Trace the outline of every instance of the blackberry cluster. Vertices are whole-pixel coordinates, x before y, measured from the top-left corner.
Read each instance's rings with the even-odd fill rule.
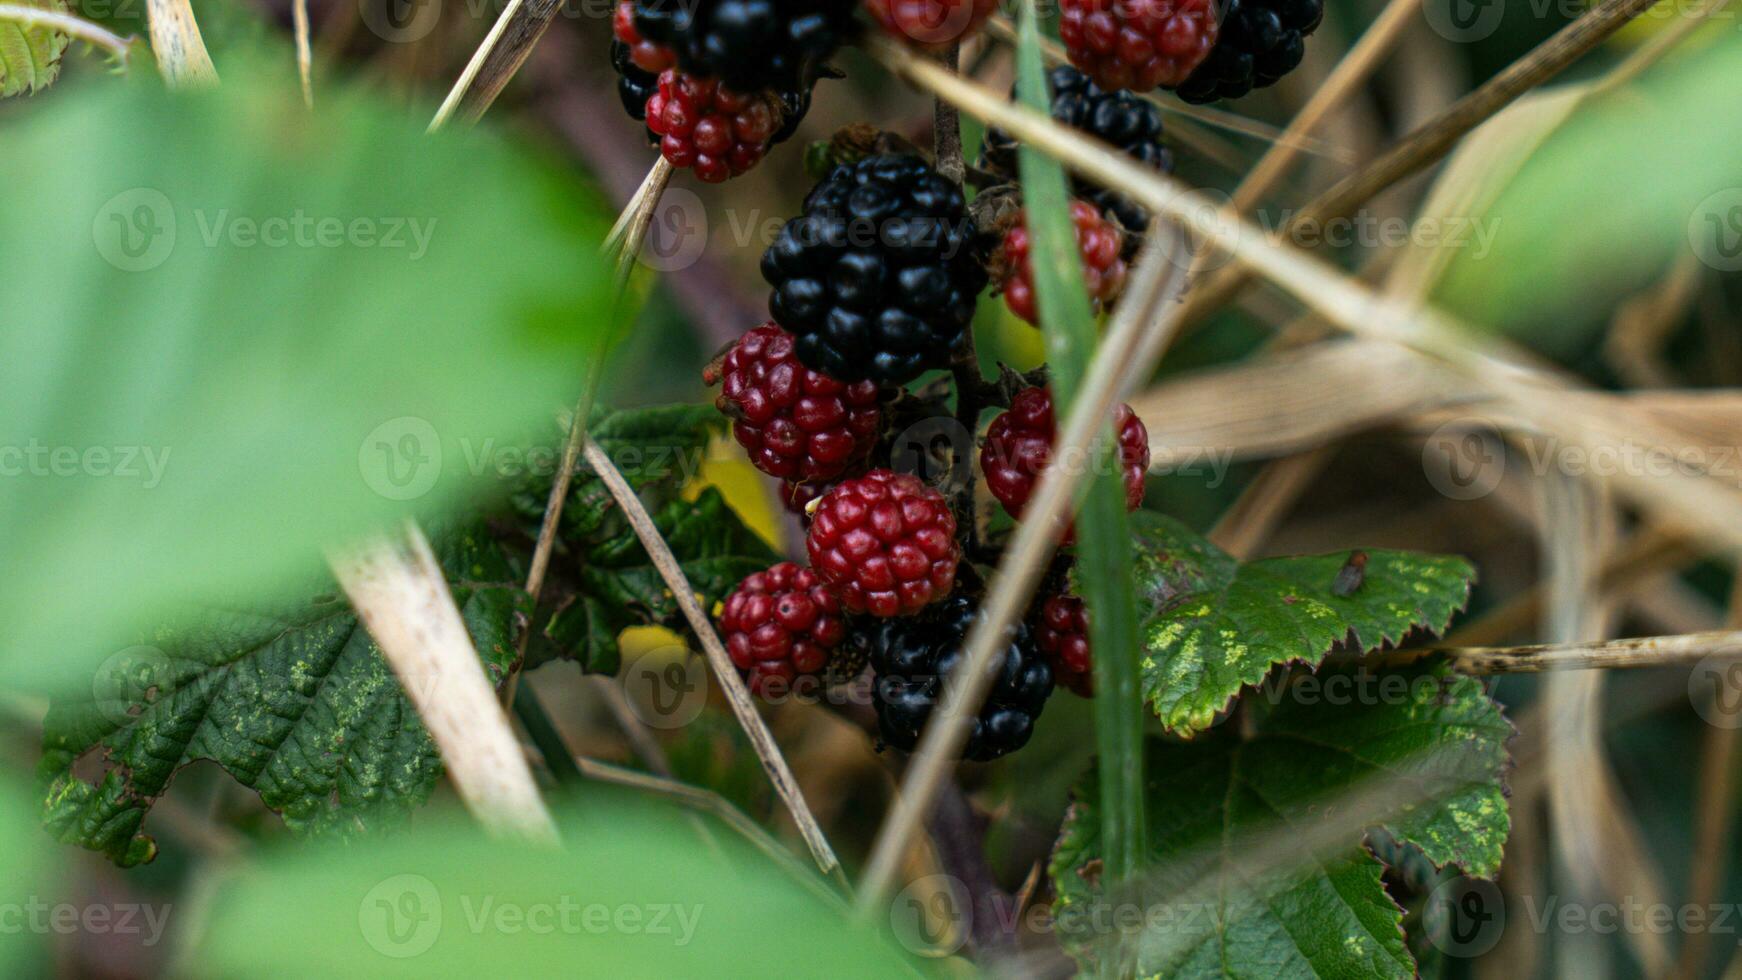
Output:
[[[996,417],[988,430],[980,459],[990,492],[1011,516],[1020,518],[1037,481],[1050,460],[1057,431],[1049,389],[1028,387],[1015,396],[1010,409]],[[1125,488],[1127,508],[1134,511],[1141,505],[1145,491],[1144,477],[1150,460],[1147,429],[1128,405],[1119,405],[1113,421],[1117,439],[1118,464]],[[1074,538],[1073,532],[1066,532],[1067,543]]]
[[[762,274],[773,288],[769,308],[774,320],[797,337],[797,356],[807,366],[845,381],[873,380],[888,385],[905,384],[927,369],[947,366],[973,315],[976,296],[988,281],[961,190],[917,156],[885,153],[836,167],[806,198],[802,215],[788,221],[762,258]]]
[[[1187,102],[1200,103],[1243,96],[1253,89],[1269,86],[1299,65],[1304,55],[1304,39],[1320,25],[1324,10],[1323,0],[1226,0],[1219,39],[1209,55],[1177,89],[1177,94]]]
[[[745,673],[752,693],[779,692],[802,675],[817,676],[830,666],[834,650],[846,636],[846,625],[837,599],[811,570],[788,561],[745,578],[725,602],[719,624],[729,654],[736,668]]]
[[[1058,684],[1085,698],[1093,697],[1093,672],[1084,602],[1075,595],[1063,593],[1048,597],[1041,607],[1034,626],[1039,648],[1048,661]]]
[[[939,51],[963,40],[979,30],[997,7],[997,0],[864,0],[865,9],[870,16],[886,33],[923,50]]]
[[[1071,201],[1070,212],[1086,291],[1096,314],[1110,307],[1122,290],[1127,269],[1122,256],[1123,236],[1116,223],[1103,217],[1096,207],[1084,201]],[[1006,233],[995,257],[999,288],[1010,310],[1025,321],[1039,325],[1033,290],[1030,233],[1025,224],[1026,214],[1021,212]]]
[[[979,597],[963,589],[918,617],[882,620],[855,635],[852,642],[865,644],[876,678],[873,698],[882,741],[898,749],[911,752],[944,691],[946,681],[963,657],[963,642],[979,612]],[[1054,685],[1052,672],[1039,651],[1028,626],[1013,626],[996,678],[965,745],[964,758],[986,762],[1026,745]]]
[[[626,0],[631,3],[634,29],[645,40],[669,50],[677,66],[686,72],[713,78],[741,91],[772,89],[783,92],[807,92],[838,48],[853,35],[855,4],[839,0]]]
[[[1218,41],[1220,23],[1213,0],[1060,0],[1059,32],[1070,62],[1093,78],[1103,89],[1145,91],[1160,87],[1172,88],[1182,84],[1207,57]]]
[[[805,544],[811,562],[849,611],[881,617],[909,616],[949,594],[954,586],[962,551],[956,538],[957,522],[945,496],[914,476],[880,469],[836,485],[816,502]]]
[[[1162,142],[1163,122],[1160,110],[1154,103],[1122,90],[1107,92],[1074,67],[1062,64],[1049,72],[1051,95],[1050,114],[1054,120],[1114,145],[1138,163],[1167,174],[1173,170],[1173,155]],[[1096,204],[1102,211],[1113,215],[1126,230],[1144,232],[1149,222],[1148,212],[1119,190],[1100,187],[1079,177],[1072,180],[1072,195]],[[1017,141],[994,127],[985,134],[981,168],[1014,181],[1018,176]]]
[[[879,388],[871,382],[848,384],[804,367],[795,357],[793,337],[771,323],[748,331],[704,377],[709,383],[723,382],[716,406],[733,419],[732,432],[758,470],[787,481],[826,481],[840,476],[865,461],[877,439],[883,418]]]

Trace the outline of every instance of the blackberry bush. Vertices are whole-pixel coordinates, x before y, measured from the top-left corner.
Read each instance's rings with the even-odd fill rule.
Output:
[[[806,366],[846,381],[870,380],[890,385],[907,383],[927,369],[946,366],[961,342],[987,277],[961,190],[917,156],[886,153],[839,166],[809,192],[801,215],[788,221],[762,258],[762,274],[772,287],[770,310],[774,320],[797,337],[797,355]]]

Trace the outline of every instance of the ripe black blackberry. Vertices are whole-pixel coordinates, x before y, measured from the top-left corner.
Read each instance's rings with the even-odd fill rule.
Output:
[[[1060,65],[1048,74],[1052,96],[1050,114],[1055,120],[1114,145],[1137,162],[1164,173],[1171,173],[1174,165],[1172,154],[1162,142],[1163,122],[1158,106],[1123,89],[1108,93],[1075,67]],[[1140,232],[1147,229],[1149,214],[1127,195],[1075,177],[1072,187],[1072,195],[1092,202],[1105,213],[1111,214],[1128,230]],[[1018,177],[1017,141],[995,127],[986,131],[981,168],[1013,180]]]
[[[943,692],[946,681],[962,658],[964,640],[979,611],[979,596],[961,589],[950,598],[915,617],[881,620],[864,627],[847,642],[865,644],[874,673],[873,699],[882,742],[904,751],[912,751]],[[1035,723],[1054,687],[1053,676],[1027,625],[1017,624],[1002,654],[997,676],[965,744],[964,759],[989,761],[1022,747],[1029,740]]]
[[[617,91],[627,113],[635,120],[645,122],[647,100],[658,92],[658,73],[643,70],[631,60],[631,50],[629,45],[614,39],[611,44],[611,62],[618,75]],[[658,142],[658,137],[648,130],[649,142]]]
[[[1269,86],[1299,65],[1304,55],[1304,38],[1315,31],[1323,19],[1324,0],[1225,0],[1222,26],[1216,44],[1208,56],[1175,91],[1186,102],[1199,103],[1243,96],[1253,89]]]
[[[716,79],[739,91],[766,89],[806,92],[825,70],[827,61],[855,30],[854,11],[858,5],[841,0],[632,0],[635,30],[649,42],[668,48],[682,70]]]
[[[762,258],[762,274],[773,288],[769,304],[773,319],[797,338],[797,357],[808,367],[847,382],[869,379],[891,386],[906,383],[927,369],[946,366],[972,318],[976,297],[987,282],[976,230],[967,215],[961,190],[917,156],[887,153],[836,167],[806,198],[802,215],[788,221]]]

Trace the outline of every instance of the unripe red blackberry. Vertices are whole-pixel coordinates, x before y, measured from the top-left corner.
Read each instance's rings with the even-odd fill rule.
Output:
[[[676,168],[691,168],[703,182],[718,183],[747,171],[761,160],[782,126],[783,108],[779,99],[768,91],[745,96],[714,81],[668,69],[659,76],[658,90],[646,104],[646,125],[660,137],[660,153]]]
[[[871,382],[844,383],[807,368],[796,359],[793,337],[770,322],[747,332],[719,362],[717,379],[710,368],[704,379],[723,383],[716,405],[733,419],[732,432],[759,470],[786,481],[827,481],[862,463],[875,445],[883,416],[878,386]]]
[[[915,617],[877,621],[850,637],[847,646],[865,645],[875,676],[873,695],[881,741],[903,751],[914,750],[953,672],[962,661],[964,641],[980,611],[980,597],[960,591]],[[996,678],[977,716],[973,719],[962,757],[984,762],[1020,748],[1030,739],[1036,721],[1053,689],[1053,677],[1027,625],[1018,623],[1011,626],[1007,645],[996,660]]]
[[[838,598],[826,588],[812,570],[788,561],[746,577],[724,603],[719,627],[733,664],[744,673],[752,693],[783,693],[801,675],[821,675],[829,665],[835,650],[847,634]]]
[[[1093,673],[1085,606],[1080,598],[1067,592],[1047,598],[1042,605],[1034,626],[1039,649],[1049,662],[1056,683],[1085,698],[1093,696]]]
[[[885,32],[920,49],[934,52],[944,50],[977,32],[997,8],[997,0],[864,0],[864,5],[871,18],[881,26]]]
[[[1094,311],[1099,313],[1113,304],[1123,287],[1128,266],[1122,257],[1124,237],[1117,224],[1106,219],[1094,205],[1078,200],[1071,202],[1070,212],[1082,265],[1084,283]],[[1030,253],[1031,237],[1026,225],[1026,213],[1021,211],[1007,231],[993,262],[1000,280],[999,286],[1011,311],[1031,324],[1038,324],[1033,285]]]
[[[961,555],[956,535],[956,521],[943,495],[914,476],[880,468],[837,485],[821,498],[813,509],[806,542],[811,564],[840,597],[846,610],[882,617],[910,615],[951,593]]]
[[[990,491],[1012,517],[1021,517],[1037,480],[1051,459],[1057,429],[1049,390],[1042,388],[1027,388],[1017,394],[1009,410],[996,417],[988,430],[980,460]],[[1119,405],[1113,421],[1117,439],[1118,462],[1125,487],[1127,508],[1133,511],[1140,506],[1145,492],[1144,477],[1150,458],[1147,429],[1127,405]],[[1072,540],[1073,534],[1067,531],[1066,540]]]
[[[1184,83],[1217,43],[1220,26],[1213,0],[1061,0],[1059,31],[1070,62],[1107,90],[1129,89],[1140,92],[1160,87],[1173,88]]]

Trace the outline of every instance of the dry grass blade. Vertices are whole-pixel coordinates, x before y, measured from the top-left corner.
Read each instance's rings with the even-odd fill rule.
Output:
[[[1311,133],[1326,117],[1365,82],[1392,50],[1418,8],[1417,0],[1388,0],[1386,7],[1295,116],[1273,145],[1242,180],[1233,193],[1231,207],[1240,212],[1249,211],[1272,189],[1303,150]]]
[[[880,828],[861,885],[859,912],[866,916],[883,906],[908,843],[915,839],[937,793],[960,755],[970,724],[994,679],[989,670],[1009,625],[1021,615],[1041,577],[1077,487],[1087,475],[1086,468],[1061,466],[1059,461],[1079,457],[1128,390],[1149,374],[1174,332],[1175,299],[1185,283],[1184,265],[1175,255],[1178,239],[1159,230],[1153,231],[1105,337],[1060,428],[1053,459],[1039,479],[1014,538],[988,585],[988,597],[965,643],[963,660],[949,679],[941,704],[929,721],[906,774],[895,806]]]
[[[196,87],[217,84],[218,77],[188,0],[146,0],[151,47],[157,59],[160,73],[171,89]]]
[[[1282,232],[1285,239],[1294,228],[1347,215],[1378,194],[1441,159],[1465,135],[1519,97],[1558,74],[1654,4],[1654,0],[1606,0],[1393,146],[1389,151],[1358,172],[1347,177],[1291,215]],[[1200,322],[1207,314],[1227,304],[1251,279],[1250,271],[1232,267],[1194,288],[1185,317],[1188,328]]]
[[[300,86],[306,107],[312,109],[314,104],[312,86],[312,55],[308,6],[308,0],[293,0],[292,6],[293,28]]]
[[[1440,646],[1404,649],[1377,656],[1351,658],[1368,667],[1396,667],[1432,656],[1443,656],[1458,672],[1479,676],[1573,670],[1686,667],[1708,658],[1742,660],[1742,630],[1722,630],[1689,634],[1556,644],[1543,644],[1508,647]]]
[[[490,829],[540,842],[556,843],[555,823],[540,796],[529,765],[489,683],[444,576],[425,537],[415,525],[409,524],[397,539],[378,537],[347,553],[334,555],[330,561],[344,590],[396,675],[439,749],[448,774],[466,805]]]
[[[464,118],[473,122],[480,118],[523,64],[561,7],[561,0],[510,0],[450,90],[429,126],[430,131],[439,129],[463,110]]]
[[[1284,132],[1268,124],[1223,110],[1162,98],[1151,92],[1140,96],[1164,111],[1214,127],[1270,143],[1280,143],[1284,138]],[[1303,135],[1296,143],[1298,148],[1345,164],[1355,162],[1348,150]],[[986,30],[990,36],[1014,47],[1016,40],[1016,28],[1006,15],[999,14],[987,21]],[[1042,54],[1050,65],[1068,64],[1068,60],[1062,46],[1049,38],[1042,38]]]
[[[1481,338],[1441,311],[1384,297],[1318,259],[1270,241],[1257,227],[1230,219],[1218,206],[1177,182],[1126,159],[1102,143],[1008,102],[984,88],[950,73],[881,38],[869,43],[877,58],[903,77],[1047,152],[1078,173],[1109,186],[1119,186],[1145,207],[1182,223],[1261,274],[1347,332],[1409,347],[1461,373],[1473,391],[1498,401],[1537,428],[1587,452],[1625,454],[1631,445],[1657,452],[1675,442],[1660,427],[1619,405],[1572,404],[1561,382],[1519,362],[1503,345]],[[1701,471],[1657,475],[1622,467],[1611,479],[1636,504],[1660,517],[1697,528],[1728,549],[1742,551],[1742,495]]]
[[[1272,462],[1252,481],[1211,529],[1207,538],[1228,553],[1243,560],[1252,557],[1261,543],[1280,524],[1288,509],[1329,463],[1334,449],[1326,446]]]
[[[756,752],[774,788],[791,815],[820,869],[827,875],[838,874],[840,864],[809,807],[784,757],[759,713],[706,612],[702,608],[677,559],[660,534],[645,507],[605,452],[589,439],[584,441],[582,456],[608,488],[679,605],[689,625],[702,644],[717,682]]]
[[[1728,853],[1735,819],[1734,794],[1737,777],[1736,759],[1742,734],[1737,727],[1708,723],[1702,739],[1695,818],[1694,844],[1691,848],[1687,907],[1710,908],[1718,897],[1729,865],[1712,857]],[[1710,930],[1691,930],[1686,934],[1676,962],[1675,977],[1689,980],[1702,975],[1711,941]],[[1728,672],[1712,677],[1715,684],[1723,684],[1727,690],[1712,690],[1711,711],[1735,713],[1735,698],[1742,695],[1742,688],[1734,684],[1734,675]],[[1726,625],[1742,629],[1742,574],[1735,575]],[[1720,694],[1728,694],[1728,704],[1720,700]]]

